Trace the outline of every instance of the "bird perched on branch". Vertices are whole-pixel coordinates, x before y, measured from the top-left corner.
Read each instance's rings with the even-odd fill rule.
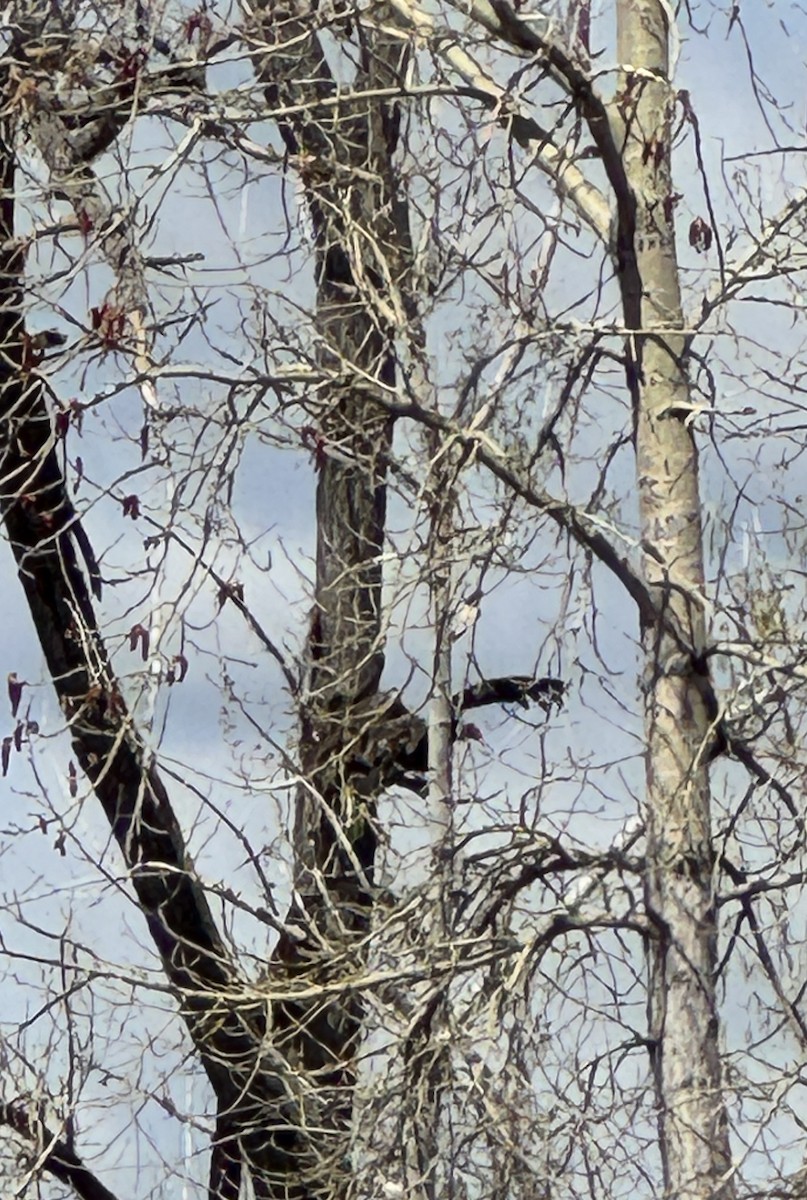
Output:
[[[397,693],[376,695],[351,716],[351,722],[361,720],[361,728],[352,744],[356,752],[350,755],[348,767],[354,789],[369,796],[392,786],[403,786],[423,796],[428,786],[425,775],[429,767],[428,725],[422,717],[408,709]],[[461,720],[466,711],[497,704],[516,704],[526,709],[534,701],[546,712],[562,705],[566,687],[562,680],[548,677],[537,679],[520,675],[484,680],[468,687],[453,698],[452,738],[482,741],[482,735],[476,726]]]

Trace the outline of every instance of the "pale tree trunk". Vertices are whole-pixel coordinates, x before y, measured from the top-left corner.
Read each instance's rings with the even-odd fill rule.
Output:
[[[454,856],[455,827],[453,801],[453,747],[457,715],[452,693],[452,655],[451,632],[452,567],[456,472],[453,456],[436,433],[428,437],[432,475],[426,493],[430,514],[429,565],[430,610],[434,641],[432,684],[428,721],[428,815],[431,834],[431,858],[426,927],[422,934],[427,954],[439,962],[452,935],[453,882],[457,871]],[[450,1008],[445,995],[443,978],[432,979],[419,999],[420,1010],[407,1038],[404,1054],[407,1090],[415,1099],[407,1108],[402,1126],[402,1156],[407,1194],[414,1200],[437,1200],[448,1164],[442,1161],[440,1132],[446,1118],[445,1107],[451,1067],[450,1044],[435,1037],[435,1030],[449,1028]]]
[[[639,329],[629,348],[636,405],[636,446],[639,508],[646,580],[656,594],[658,617],[643,626],[648,868],[645,899],[654,929],[649,1006],[665,1186],[676,1200],[728,1199],[734,1192],[719,1056],[719,1027],[715,992],[716,928],[708,762],[715,733],[711,690],[701,654],[705,642],[703,550],[696,446],[688,423],[689,387],[674,231],[670,150],[674,94],[669,79],[669,5],[658,0],[632,0],[618,4],[618,47],[623,76],[618,104],[625,123],[624,164],[636,202],[634,245],[642,296],[625,296],[626,324]]]

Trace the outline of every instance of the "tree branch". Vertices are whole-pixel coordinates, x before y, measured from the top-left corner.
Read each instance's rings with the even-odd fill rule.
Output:
[[[298,1169],[298,1157],[292,1136],[267,1145],[263,1131],[273,1120],[287,1130],[299,1125],[297,1103],[287,1085],[287,1064],[277,1055],[268,1064],[264,1050],[265,1014],[262,1003],[246,990],[217,926],[151,753],[139,737],[116,680],[95,617],[87,581],[78,564],[71,526],[53,526],[53,511],[68,512],[70,502],[58,459],[43,383],[25,364],[21,288],[23,257],[13,238],[15,182],[14,131],[6,129],[6,143],[0,142],[0,324],[3,367],[0,376],[0,508],[35,627],[70,733],[75,754],[100,802],[130,874],[132,885],[187,1027],[219,1103],[247,1150],[257,1137],[265,1169],[287,1178]]]
[[[75,1151],[70,1140],[63,1140],[50,1131],[42,1117],[34,1111],[33,1106],[19,1100],[6,1103],[0,1102],[0,1123],[5,1124],[34,1145],[37,1156],[37,1165],[62,1182],[73,1188],[80,1200],[117,1200],[116,1196],[87,1168]]]
[[[457,43],[455,34],[438,27],[432,17],[407,0],[391,0],[391,5],[401,26],[429,40],[436,53],[474,89],[475,97],[499,115],[500,122],[522,146],[534,145],[534,160],[537,166],[555,181],[562,195],[568,197],[580,216],[606,246],[610,245],[612,226],[612,214],[607,200],[599,188],[587,179],[572,157],[555,145],[549,133],[532,118],[525,115],[516,108],[507,90],[490,78]]]
[[[596,146],[613,193],[616,206],[616,218],[608,244],[614,256],[622,294],[626,322],[630,328],[639,328],[641,323],[642,283],[635,248],[636,198],[626,173],[622,141],[615,133],[612,117],[613,112],[599,96],[588,73],[552,40],[519,17],[508,0],[471,0],[471,16],[489,32],[493,33],[515,51],[532,55],[546,66],[553,79],[564,89],[587,126]]]

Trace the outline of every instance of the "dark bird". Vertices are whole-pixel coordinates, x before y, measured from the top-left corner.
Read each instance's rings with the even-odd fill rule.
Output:
[[[428,725],[422,717],[410,711],[397,693],[377,695],[364,705],[360,716],[362,727],[354,745],[360,752],[350,756],[351,781],[357,791],[371,795],[392,786],[403,786],[423,796],[428,786],[426,777],[429,767]],[[482,741],[478,726],[462,721],[464,712],[496,704],[516,704],[526,709],[532,700],[546,712],[562,705],[566,687],[563,681],[553,678],[532,679],[525,676],[511,676],[484,680],[467,688],[453,698],[452,739]]]

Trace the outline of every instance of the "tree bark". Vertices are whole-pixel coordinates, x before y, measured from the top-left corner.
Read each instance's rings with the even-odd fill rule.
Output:
[[[15,238],[16,131],[13,117],[7,114],[0,133],[0,509],[32,618],[70,732],[74,753],[101,804],[130,875],[133,888],[185,1022],[227,1123],[220,1142],[230,1151],[227,1171],[221,1172],[221,1154],[214,1154],[214,1165],[223,1182],[221,1196],[229,1196],[244,1157],[257,1173],[256,1194],[266,1177],[284,1182],[297,1177],[300,1152],[296,1133],[301,1123],[298,1096],[283,1059],[266,1051],[264,1007],[239,974],[212,915],[204,889],[195,872],[163,782],[132,721],[114,675],[97,623],[90,593],[91,577],[82,570],[77,553],[88,540],[76,536],[78,522],[57,455],[57,439],[42,380],[27,356],[22,301],[23,253]],[[277,1137],[267,1138],[266,1129],[279,1129]]]
[[[635,199],[634,251],[642,288],[638,313],[633,295],[625,296],[626,323],[637,330],[628,349],[636,404],[636,446],[640,523],[647,585],[655,591],[659,620],[643,623],[648,868],[645,901],[656,932],[652,953],[649,1009],[664,1177],[668,1194],[679,1200],[727,1200],[734,1195],[719,1055],[719,1025],[715,992],[716,928],[708,756],[714,734],[710,684],[701,657],[705,642],[703,552],[696,444],[686,419],[690,398],[674,230],[671,167],[671,122],[675,97],[669,79],[667,5],[658,0],[623,0],[618,5],[618,48],[623,74],[618,104],[624,124],[624,164]]]
[[[0,1102],[0,1124],[8,1125],[29,1144],[43,1167],[59,1181],[72,1188],[79,1200],[117,1200],[117,1196],[100,1181],[75,1152],[70,1139],[59,1137],[51,1131],[34,1105],[18,1100],[10,1103]]]
[[[395,383],[394,339],[409,267],[409,224],[392,163],[398,135],[396,106],[372,97],[341,100],[317,32],[315,6],[269,2],[255,9],[255,30],[262,52],[256,66],[271,108],[296,107],[296,115],[278,120],[287,150],[300,175],[315,236],[318,360],[336,380],[321,393],[307,434],[318,472],[316,577],[308,652],[308,699],[301,717],[300,759],[304,781],[296,800],[294,845],[296,895],[289,918],[305,936],[280,938],[271,973],[313,987],[345,978],[362,960],[370,926],[376,849],[375,814],[383,773],[377,768],[385,749],[372,735],[373,713],[384,663],[381,600],[387,476],[393,421],[373,395],[373,384],[387,389]],[[288,1180],[272,1196],[344,1195],[350,1186],[349,1149],[356,1058],[364,1010],[359,996],[347,988],[326,999],[276,1004],[272,1016],[275,1045],[310,1082],[308,1126],[316,1130],[300,1163],[302,1189],[289,1191]],[[387,88],[400,81],[402,43],[364,27],[356,32],[359,45],[356,91]],[[362,767],[357,766],[357,741],[363,746]]]

